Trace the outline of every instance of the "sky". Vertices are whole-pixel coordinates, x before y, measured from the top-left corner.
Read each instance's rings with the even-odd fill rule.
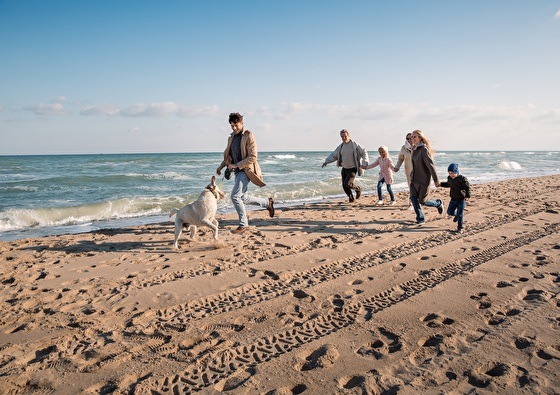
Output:
[[[125,0],[0,0],[0,155],[173,152],[222,152],[231,129],[227,120],[230,112],[243,113],[246,128],[254,132],[260,151],[330,151],[340,143],[339,130],[348,128],[352,139],[374,152],[382,144],[399,151],[407,132],[420,128],[438,150],[560,150],[560,0],[408,1],[337,1]]]

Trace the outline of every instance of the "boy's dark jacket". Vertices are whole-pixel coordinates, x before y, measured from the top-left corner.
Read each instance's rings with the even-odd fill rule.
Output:
[[[446,187],[450,188],[450,195],[451,199],[456,200],[463,200],[466,198],[470,198],[470,184],[467,178],[462,175],[458,175],[454,179],[448,176],[447,182],[441,182],[440,185],[442,187]]]

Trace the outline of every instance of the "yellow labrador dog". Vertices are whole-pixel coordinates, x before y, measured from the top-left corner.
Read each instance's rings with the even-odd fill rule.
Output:
[[[197,200],[184,206],[179,210],[175,208],[171,210],[170,217],[176,216],[175,220],[174,247],[178,249],[178,240],[182,233],[183,226],[186,226],[190,233],[190,239],[194,241],[197,228],[197,226],[206,226],[210,228],[214,231],[214,239],[218,240],[218,222],[215,218],[217,210],[217,201],[225,196],[224,192],[216,185],[216,177],[213,176],[209,185],[202,191]]]

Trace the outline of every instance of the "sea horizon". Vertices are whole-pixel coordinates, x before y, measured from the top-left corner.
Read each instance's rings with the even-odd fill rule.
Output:
[[[151,152],[148,151],[128,152],[96,153],[51,153],[17,154],[0,153],[0,157],[19,157],[48,156],[71,156],[112,155],[148,155],[169,154],[173,155],[178,154],[222,154],[224,151],[177,151],[173,152],[165,151],[159,152],[155,151]],[[495,153],[496,152],[516,152],[520,153],[543,152],[560,153],[560,149],[556,149],[546,150],[542,149],[534,150],[512,150],[494,149],[490,150],[484,149],[456,150],[435,149],[436,154],[439,152],[462,152],[466,153],[487,152]],[[295,152],[306,153],[321,153],[326,152],[330,153],[334,149],[329,149],[325,150],[285,150],[259,151],[259,155],[270,153],[291,153]],[[368,148],[368,153],[371,157],[372,152],[377,156],[377,149],[369,150]],[[398,150],[389,150],[389,152],[398,153]]]

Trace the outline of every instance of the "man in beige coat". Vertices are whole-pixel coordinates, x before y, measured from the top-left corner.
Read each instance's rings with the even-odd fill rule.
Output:
[[[261,169],[257,161],[258,157],[258,151],[256,141],[252,132],[244,128],[243,117],[240,113],[231,113],[229,116],[229,121],[232,131],[228,139],[226,148],[224,152],[224,159],[216,171],[219,176],[221,174],[221,170],[225,167],[234,173],[234,185],[231,194],[231,199],[239,217],[239,226],[233,232],[238,234],[243,233],[248,225],[248,219],[245,205],[248,204],[260,205],[268,210],[270,217],[274,217],[274,202],[272,197],[267,198],[260,198],[252,196],[247,193],[249,181],[253,182],[257,186],[262,187],[266,185],[263,180]]]

